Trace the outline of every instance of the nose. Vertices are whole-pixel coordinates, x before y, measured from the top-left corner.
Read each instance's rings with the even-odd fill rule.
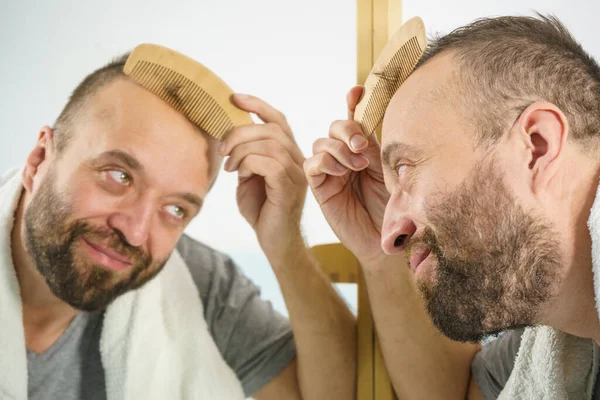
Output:
[[[144,245],[148,239],[154,215],[154,206],[151,201],[147,200],[143,202],[134,204],[126,209],[121,209],[119,212],[112,214],[108,221],[108,225],[113,229],[120,232],[120,236],[126,240],[128,244],[134,247],[140,247]]]
[[[391,255],[399,253],[405,249],[411,238],[415,233],[417,228],[414,222],[407,214],[395,209],[392,201],[390,201],[386,208],[382,229],[381,246],[385,253]]]

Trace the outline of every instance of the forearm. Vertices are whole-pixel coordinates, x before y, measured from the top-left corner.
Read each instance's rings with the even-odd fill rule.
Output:
[[[395,390],[400,399],[465,399],[470,376],[470,364],[477,347],[473,345],[454,342],[442,335],[435,327],[425,309],[424,303],[415,286],[410,272],[404,265],[403,258],[395,257],[386,257],[384,264],[365,268],[365,274],[371,307],[387,367]]]
[[[297,348],[298,380],[304,399],[353,399],[355,395],[356,363],[356,322],[354,317],[332,286],[328,278],[318,267],[300,238],[295,244],[291,245],[285,257],[277,260],[270,260],[280,285],[288,310]]]

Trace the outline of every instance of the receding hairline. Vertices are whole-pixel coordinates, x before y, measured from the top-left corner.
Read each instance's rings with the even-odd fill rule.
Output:
[[[537,101],[548,101],[563,111],[570,123],[572,133],[570,137],[589,147],[590,140],[599,142],[600,132],[596,127],[600,125],[600,68],[597,63],[582,47],[556,17],[537,14],[537,17],[513,16],[480,19],[456,29],[449,34],[433,38],[423,57],[417,65],[415,71],[444,55],[450,54],[458,69],[457,80],[445,87],[461,93],[450,96],[458,99],[467,110],[485,110],[480,116],[482,126],[487,124],[482,135],[493,141],[499,137],[500,126],[523,111],[527,106]]]
[[[453,50],[447,50],[433,57],[413,71],[408,78],[395,93],[386,110],[384,118],[396,120],[400,117],[404,122],[404,116],[410,116],[414,108],[426,106],[432,106],[437,108],[446,107],[451,107],[453,112],[459,111],[464,114],[459,108],[465,106],[456,100],[456,92],[461,88],[459,64],[455,59]],[[410,85],[412,94],[408,99],[405,92]],[[401,113],[390,117],[390,113],[394,114]],[[437,70],[428,70],[431,68],[437,68]],[[389,129],[394,129],[392,125]],[[400,101],[401,105],[396,102]]]
[[[184,117],[189,124],[206,140],[207,144],[206,156],[209,161],[209,167],[207,173],[214,184],[222,159],[217,149],[219,144],[218,140],[211,136],[183,114],[171,107],[168,103],[145,88],[134,79],[124,73],[123,68],[130,54],[127,53],[114,59],[109,63],[86,76],[73,92],[55,124],[54,129],[56,137],[55,141],[59,155],[63,152],[74,133],[74,127],[84,118],[110,116],[113,112],[112,107],[103,107],[96,113],[100,115],[90,115],[90,107],[102,92],[118,82],[123,81],[134,84],[149,94],[158,98],[165,104]]]

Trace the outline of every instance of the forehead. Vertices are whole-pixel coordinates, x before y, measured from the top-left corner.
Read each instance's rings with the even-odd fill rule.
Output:
[[[73,146],[77,156],[89,158],[107,151],[122,150],[134,156],[144,167],[156,176],[162,176],[164,181],[180,182],[182,177],[200,186],[207,180],[212,181],[211,171],[213,170],[209,154],[216,153],[216,145],[202,133],[182,115],[173,109],[169,105],[128,78],[120,78],[110,83],[93,95],[74,125],[74,141]]]
[[[470,122],[464,113],[460,111],[461,95],[458,89],[458,67],[451,54],[447,53],[435,56],[413,73],[400,88],[393,97],[388,106],[384,117],[382,131],[382,145],[383,149],[388,143],[398,141],[412,146],[423,147],[439,146],[445,142],[464,139],[463,135],[457,138],[458,134],[465,133],[465,129]]]

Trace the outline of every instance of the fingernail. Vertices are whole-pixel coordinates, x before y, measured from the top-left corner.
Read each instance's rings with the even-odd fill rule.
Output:
[[[367,159],[362,156],[353,154],[353,155],[350,156],[350,160],[351,162],[355,167],[360,168],[366,166],[368,162]]]
[[[336,162],[336,169],[341,172],[345,171],[346,170],[346,166],[345,168],[342,164]]]
[[[363,148],[364,146],[368,144],[367,140],[361,135],[359,134],[355,134],[355,135],[351,137],[350,143],[353,149],[355,150],[359,150]]]
[[[235,96],[242,100],[245,100],[249,98],[249,95],[245,94],[236,93]]]

